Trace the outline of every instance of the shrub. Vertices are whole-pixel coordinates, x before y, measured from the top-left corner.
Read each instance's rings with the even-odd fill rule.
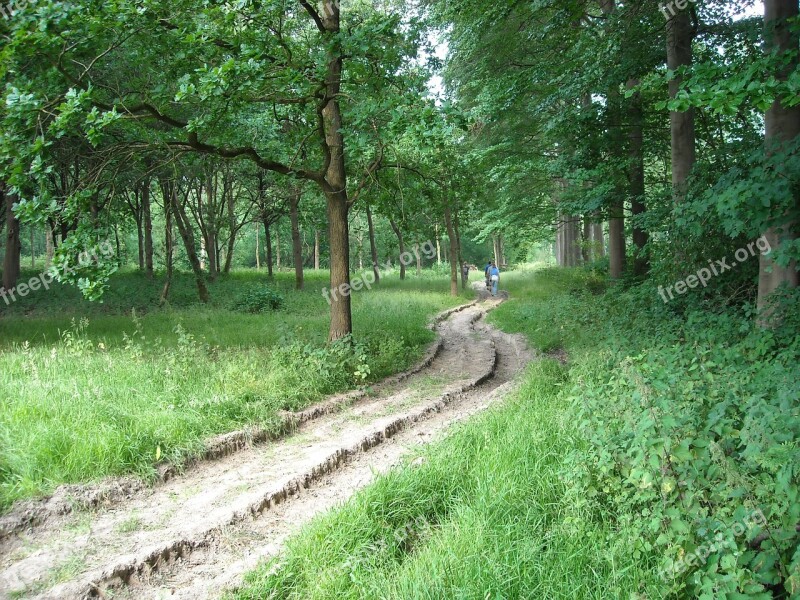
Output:
[[[250,288],[237,299],[234,305],[235,310],[253,314],[282,309],[285,303],[284,296],[267,286]]]

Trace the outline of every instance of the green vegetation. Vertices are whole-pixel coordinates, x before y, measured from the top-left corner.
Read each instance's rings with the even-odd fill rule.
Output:
[[[567,365],[545,357],[531,366],[518,392],[505,404],[463,426],[445,440],[421,452],[428,460],[420,467],[407,466],[384,477],[337,511],[316,520],[288,544],[287,555],[251,574],[234,598],[653,598],[691,596],[710,598],[764,597],[779,586],[796,589],[799,566],[795,525],[800,520],[795,466],[800,438],[800,419],[796,406],[800,351],[794,323],[769,334],[753,329],[746,314],[715,313],[697,308],[680,315],[669,312],[650,286],[601,291],[602,281],[589,271],[552,271],[511,273],[504,278],[514,298],[492,314],[494,322],[508,331],[522,331],[540,351],[567,350]],[[682,568],[691,553],[702,555],[693,566]],[[770,530],[754,513],[762,510]],[[634,313],[631,305],[648,309]]]
[[[277,429],[277,410],[297,410],[327,395],[378,379],[406,368],[419,357],[434,336],[426,327],[432,315],[465,300],[448,296],[448,280],[431,276],[403,282],[388,276],[379,289],[354,295],[354,312],[358,321],[353,347],[327,343],[327,305],[321,293],[326,273],[309,276],[304,293],[293,291],[291,278],[280,274],[273,285],[286,299],[286,308],[254,316],[231,311],[232,300],[265,281],[262,274],[241,272],[221,279],[211,289],[216,300],[209,306],[176,303],[179,298],[191,298],[191,277],[177,276],[172,305],[163,309],[151,309],[160,287],[140,274],[117,275],[104,305],[84,303],[73,288],[63,287],[25,299],[13,307],[20,314],[34,311],[27,317],[0,318],[0,441],[0,506],[7,508],[14,500],[44,494],[60,483],[88,482],[107,475],[135,474],[146,477],[152,475],[155,464],[164,459],[178,463],[200,450],[205,438],[249,425]]]

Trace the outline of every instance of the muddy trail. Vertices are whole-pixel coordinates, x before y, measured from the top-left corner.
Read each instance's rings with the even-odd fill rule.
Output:
[[[121,497],[61,516],[54,514],[0,539],[0,598],[215,598],[239,584],[244,573],[279,552],[285,539],[314,516],[348,499],[354,492],[394,466],[416,445],[428,443],[450,426],[482,410],[508,393],[515,377],[532,358],[523,339],[500,332],[485,323],[484,316],[501,301],[485,297],[450,314],[436,326],[440,341],[413,374],[393,378],[373,388],[371,394],[350,394],[305,412],[295,419],[296,429],[281,440],[237,443],[214,460],[205,460],[153,487],[136,486]]]

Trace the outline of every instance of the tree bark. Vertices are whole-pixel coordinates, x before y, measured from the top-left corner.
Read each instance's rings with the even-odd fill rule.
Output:
[[[236,245],[236,240],[239,232],[240,226],[237,222],[235,210],[236,196],[233,189],[228,188],[226,191],[226,208],[229,231],[229,235],[225,257],[224,274],[229,274],[232,267],[232,263]]]
[[[405,262],[403,259],[406,252],[404,238],[402,231],[393,219],[390,219],[390,224],[394,232],[398,239],[399,244],[400,260],[399,259],[400,267],[400,279],[405,281],[406,275],[406,267]]]
[[[173,219],[173,212],[171,204],[171,197],[175,195],[174,182],[162,182],[161,187],[164,204],[165,226],[165,256],[166,278],[162,291],[160,299],[160,305],[165,304],[168,300],[173,278],[174,260],[174,242]]]
[[[15,216],[13,210],[13,205],[15,201],[14,196],[6,194],[5,190],[5,186],[0,186],[0,194],[4,198],[6,223],[6,237],[5,254],[3,266],[3,273],[2,286],[7,290],[12,290],[16,287],[21,268],[21,255],[20,222]]]
[[[255,247],[256,267],[259,272],[261,267],[260,242],[260,236],[258,223],[254,223],[255,242],[256,241]]]
[[[445,223],[449,239],[450,255],[450,295],[456,297],[459,295],[458,273],[460,269],[458,262],[458,243],[454,225],[450,206],[448,201],[446,201],[444,209]]]
[[[588,216],[584,215],[582,222],[583,224],[582,234],[581,255],[584,264],[588,264],[592,261],[591,244],[591,232],[592,225]]]
[[[599,220],[592,224],[592,233],[593,253],[596,259],[601,259],[606,256],[605,243],[605,234],[602,220]],[[601,219],[601,215],[597,212],[596,218]]]
[[[633,239],[636,255],[634,261],[634,273],[638,276],[645,276],[650,270],[649,258],[646,253],[646,246],[649,240],[649,234],[642,227],[637,218],[646,213],[646,207],[644,202],[645,194],[645,169],[643,132],[644,116],[644,111],[640,92],[636,92],[631,99],[629,109],[630,120],[629,141],[629,175],[631,210],[633,217]],[[639,85],[640,81],[633,79],[628,82],[627,87],[631,89]]]
[[[55,249],[54,238],[54,234],[51,223],[48,220],[45,224],[45,232],[46,254],[46,259],[45,268],[49,269],[52,264],[54,256]]]
[[[372,264],[376,283],[380,283],[380,271],[378,259],[378,251],[376,243],[375,231],[372,213],[369,204],[367,204],[366,209],[368,225],[370,247]]]
[[[268,277],[272,278],[274,277],[273,266],[273,252],[271,234],[271,226],[269,220],[265,219],[263,223],[265,234],[266,260],[267,261]]]
[[[293,257],[293,263],[295,271],[295,288],[298,290],[304,290],[304,276],[302,250],[302,242],[299,225],[299,205],[302,194],[302,189],[293,190],[290,200],[290,214],[292,241]]]
[[[276,255],[275,257],[277,270],[280,272],[282,265],[282,257],[280,241],[280,230],[281,229],[277,228],[275,234],[275,251]]]
[[[186,214],[185,209],[178,198],[177,189],[171,195],[171,203],[176,223],[187,253],[187,257],[193,270],[200,300],[204,303],[210,302],[210,297],[203,269],[195,247],[195,239],[191,224]]]
[[[153,253],[152,221],[151,210],[150,180],[148,180],[143,183],[141,195],[142,215],[144,235],[144,265],[146,276],[151,280],[154,274]]]
[[[676,202],[681,202],[686,196],[689,176],[694,165],[696,156],[695,143],[695,110],[691,108],[685,112],[671,111],[670,117],[673,195]],[[692,47],[694,32],[689,7],[681,10],[673,6],[675,14],[668,13],[668,19],[666,24],[668,68],[673,71],[685,67],[691,66],[693,61],[693,52]],[[676,98],[682,82],[682,77],[674,77],[669,84],[669,94],[671,99]]]
[[[314,249],[314,267],[315,271],[320,271],[320,234],[319,230],[315,230]]]
[[[791,30],[787,21],[798,16],[799,8],[798,0],[765,0],[765,27],[766,51],[771,52],[777,50],[783,54],[798,49],[798,37]],[[782,267],[775,262],[770,254],[761,254],[759,269],[758,307],[761,312],[758,323],[764,327],[771,327],[777,324],[772,317],[774,311],[770,309],[769,296],[783,284],[793,289],[800,285],[800,276],[795,261],[787,267]],[[767,112],[765,122],[765,142],[768,154],[782,151],[787,144],[793,143],[800,134],[800,107],[785,108],[781,102],[786,98],[778,98]],[[763,233],[774,252],[782,243],[796,240],[800,235],[797,222],[790,222],[786,215],[774,215],[782,221]],[[797,67],[798,61],[796,55],[785,68],[775,76],[780,80],[785,80]],[[800,209],[800,195],[795,189],[793,201],[795,210]]]

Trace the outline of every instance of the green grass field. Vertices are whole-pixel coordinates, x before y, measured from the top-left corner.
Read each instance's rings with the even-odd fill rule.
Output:
[[[458,427],[446,439],[419,452],[428,459],[420,466],[406,465],[381,478],[340,508],[316,519],[290,541],[284,555],[252,572],[230,600],[281,599],[552,599],[772,598],[767,591],[779,581],[800,590],[800,561],[797,554],[798,486],[796,482],[798,425],[796,405],[800,341],[792,324],[777,332],[755,332],[746,315],[700,310],[683,316],[670,311],[647,286],[606,291],[603,279],[581,269],[509,272],[502,281],[512,295],[489,319],[506,331],[524,333],[539,352],[566,351],[568,364],[544,357],[531,365],[517,392],[502,405]],[[743,535],[731,526],[755,509],[763,510],[775,536],[757,552],[749,543],[765,530],[754,526]],[[696,564],[684,568],[690,555]]]
[[[110,475],[152,476],[156,462],[166,460],[178,463],[202,448],[204,438],[254,424],[269,429],[278,426],[277,410],[302,408],[328,395],[385,377],[410,366],[434,338],[426,326],[433,314],[466,301],[468,297],[450,298],[447,278],[432,272],[403,282],[391,275],[376,289],[353,294],[356,356],[327,344],[328,306],[320,291],[327,283],[327,272],[308,273],[305,292],[294,292],[292,274],[279,274],[271,286],[285,296],[285,309],[256,315],[234,312],[233,305],[246,289],[266,283],[264,273],[238,272],[211,284],[212,302],[206,306],[198,305],[191,276],[177,276],[168,307],[156,308],[162,283],[132,272],[116,275],[102,305],[83,301],[75,289],[57,285],[48,292],[40,291],[7,307],[0,305],[0,436],[0,507],[5,510],[16,500],[46,494],[59,484],[89,482]]]

